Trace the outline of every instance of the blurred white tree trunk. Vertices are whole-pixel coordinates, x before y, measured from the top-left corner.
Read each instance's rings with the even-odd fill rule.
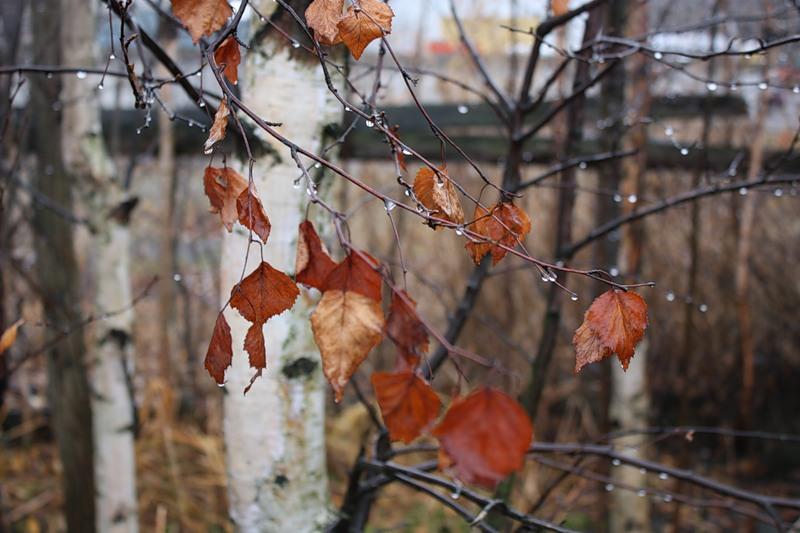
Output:
[[[269,320],[264,329],[268,367],[245,397],[243,392],[253,374],[242,346],[249,323],[229,308],[226,315],[231,327],[234,347],[233,364],[227,375],[224,424],[231,516],[239,532],[307,532],[320,530],[329,518],[324,432],[325,389],[319,355],[309,326],[309,300],[302,294],[293,309]],[[269,37],[248,52],[240,74],[244,102],[266,120],[284,123],[279,132],[299,145],[315,150],[321,148],[323,125],[338,121],[340,110],[327,90],[317,62],[298,56],[276,32],[277,42]],[[305,187],[295,188],[292,183],[300,174],[287,148],[262,134],[263,139],[277,151],[277,157],[268,154],[259,157],[253,171],[255,184],[272,224],[272,231],[265,249],[264,259],[276,268],[291,274],[294,268],[298,224],[304,219],[307,199]],[[231,288],[240,280],[247,243],[247,235],[240,228],[224,238],[222,269],[223,302],[227,300]],[[254,246],[245,272],[250,273],[260,260],[258,251]],[[255,4],[268,17],[277,4],[264,0]],[[229,135],[239,134],[235,128],[229,128]]]
[[[130,259],[130,237],[128,227],[129,205],[125,204],[122,187],[113,175],[114,170],[104,144],[96,81],[65,75],[62,96],[64,106],[62,128],[62,147],[66,167],[76,178],[82,198],[82,206],[92,223],[90,265],[95,282],[94,305],[97,313],[120,310],[131,306]],[[94,325],[92,341],[89,346],[90,381],[92,392],[97,529],[101,532],[129,533],[138,531],[133,430],[132,392],[130,386],[133,367],[132,323],[134,310],[129,309]],[[61,43],[64,65],[89,66],[96,64],[95,43],[95,25],[98,2],[91,0],[61,0],[63,19]]]

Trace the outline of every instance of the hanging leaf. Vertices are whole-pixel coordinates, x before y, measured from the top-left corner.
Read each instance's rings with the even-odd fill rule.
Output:
[[[232,15],[232,10],[226,0],[171,0],[173,13],[189,31],[194,43],[197,44],[203,36],[208,36],[221,29]]]
[[[204,365],[206,369],[219,386],[224,383],[225,371],[231,365],[232,357],[232,340],[230,327],[223,313],[219,313],[215,325],[205,359]]]
[[[2,335],[0,335],[0,354],[4,353],[7,350],[11,347],[16,340],[19,327],[24,323],[24,319],[20,319],[3,331]]]
[[[376,266],[379,262],[364,252],[352,252],[327,275],[322,287],[322,291],[337,290],[348,292],[356,292],[377,302],[381,302],[381,278],[377,271],[362,256],[367,256]]]
[[[233,170],[227,167],[223,168],[207,167],[204,176],[204,186],[206,195],[210,201],[212,213],[219,213],[223,224],[230,233],[233,225],[239,218],[238,213],[237,200],[239,196],[248,186],[247,180]]]
[[[442,450],[447,456],[446,466],[449,462],[459,479],[467,483],[473,483],[491,488],[508,475],[522,467],[533,436],[533,428],[524,410],[517,401],[496,389],[482,388],[465,397],[454,400],[441,422],[432,432],[440,441]]]
[[[322,357],[323,371],[334,391],[336,402],[340,401],[343,395],[344,388],[352,375],[366,358],[370,350],[381,341],[384,322],[380,302],[355,291],[334,290],[326,290],[311,317],[312,330]]]
[[[500,243],[510,248],[514,248],[518,241],[522,242],[531,229],[531,221],[527,214],[519,208],[508,202],[501,202],[494,206],[489,212],[478,204],[474,216],[475,222],[469,225],[469,229],[491,241]],[[468,242],[466,246],[475,264],[479,264],[486,254],[491,253],[493,265],[498,263],[509,251],[491,242]]]
[[[258,235],[262,243],[266,243],[271,230],[271,225],[260,199],[255,193],[254,188],[248,187],[241,193],[237,199],[237,207],[238,219],[241,224]]]
[[[262,369],[266,367],[266,358],[262,328],[266,321],[292,307],[299,293],[297,286],[286,274],[274,268],[266,262],[262,262],[258,267],[231,291],[230,305],[235,309],[247,320],[252,323],[246,335],[244,347],[250,356],[250,364],[252,368]]]
[[[344,0],[314,0],[305,11],[305,17],[308,26],[314,30],[314,36],[321,44],[330,45],[334,45],[342,42],[339,32],[338,24],[343,15]]]
[[[572,341],[576,351],[576,373],[588,364],[600,361],[616,352],[624,371],[628,368],[630,361],[634,354],[636,345],[641,341],[648,323],[647,304],[636,292],[612,289],[604,293],[594,300],[584,315],[584,322],[576,331]]]
[[[394,16],[392,9],[386,4],[379,0],[360,0],[360,10],[353,6],[349,7],[346,14],[338,22],[337,26],[342,40],[356,60],[360,58],[365,48],[374,40],[379,38],[383,35],[391,33],[392,20]]]
[[[393,292],[391,305],[386,327],[387,336],[393,341],[406,364],[413,368],[418,364],[420,357],[427,353],[429,341],[428,332],[416,313],[416,302],[404,291]],[[403,296],[407,299],[408,303],[404,300]]]
[[[458,224],[463,224],[464,216],[457,190],[451,181],[440,177],[431,169],[423,166],[417,173],[413,185],[413,190],[416,197],[422,205],[432,212],[433,216]],[[444,169],[440,169],[443,174]]]
[[[438,416],[441,406],[441,401],[428,383],[409,370],[396,373],[379,372],[373,373],[371,379],[382,416],[392,440],[410,443],[420,435]]]
[[[230,110],[227,104],[227,98],[223,97],[215,114],[214,120],[210,130],[209,135],[204,145],[204,154],[211,154],[214,145],[220,142],[225,138]]]
[[[214,54],[215,63],[220,67],[222,72],[232,85],[238,85],[238,68],[241,61],[241,55],[238,42],[233,36],[229,36],[218,46]]]
[[[313,287],[322,290],[324,280],[336,266],[335,261],[330,257],[314,227],[310,221],[306,220],[299,225],[298,243],[295,266],[295,280],[309,287]]]

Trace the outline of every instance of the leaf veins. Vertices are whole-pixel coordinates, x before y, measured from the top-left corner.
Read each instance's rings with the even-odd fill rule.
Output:
[[[407,370],[395,373],[381,372],[374,372],[371,379],[382,416],[392,440],[410,443],[420,435],[438,416],[441,406],[441,401],[429,384],[412,372]]]
[[[189,31],[194,43],[197,44],[202,37],[210,35],[223,27],[232,14],[232,10],[226,0],[172,0],[172,9],[173,13]]]
[[[392,9],[386,4],[379,0],[360,0],[360,10],[353,6],[349,7],[345,16],[340,19],[337,24],[339,35],[356,60],[360,58],[365,48],[374,40],[379,38],[383,35],[391,33],[392,20],[394,16]]]

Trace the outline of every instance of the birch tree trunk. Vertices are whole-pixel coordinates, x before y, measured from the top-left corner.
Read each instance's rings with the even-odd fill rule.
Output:
[[[231,327],[234,348],[233,363],[227,374],[227,392],[224,403],[224,431],[227,459],[230,514],[240,532],[302,532],[319,531],[329,519],[324,434],[324,413],[325,391],[320,358],[309,326],[309,299],[302,295],[292,309],[269,320],[264,329],[266,342],[267,368],[245,397],[243,392],[254,372],[242,347],[248,324],[236,311],[225,311]],[[244,102],[261,116],[282,123],[281,133],[301,146],[317,149],[321,148],[323,126],[338,119],[340,111],[326,88],[318,64],[298,58],[287,44],[268,38],[253,47],[246,55],[242,80]],[[295,189],[292,183],[300,174],[288,149],[264,135],[264,140],[276,150],[277,157],[266,155],[258,159],[253,171],[255,185],[273,225],[263,258],[276,268],[289,273],[293,273],[298,225],[305,216],[307,198],[304,187]],[[221,273],[224,303],[230,290],[241,278],[247,243],[246,233],[236,230],[224,239]],[[267,18],[277,5],[270,0],[255,2]],[[250,273],[260,260],[258,250],[253,248],[245,272]]]
[[[96,282],[94,304],[97,313],[113,311],[117,314],[95,324],[89,351],[90,376],[93,423],[97,530],[101,532],[132,533],[138,531],[133,430],[134,426],[131,383],[133,360],[130,266],[130,240],[128,221],[132,204],[124,201],[124,191],[113,175],[114,171],[103,140],[100,109],[92,82],[68,75],[64,80],[62,98],[65,102],[62,126],[62,149],[67,170],[78,182],[83,198],[83,206],[92,224],[90,250],[92,278]],[[95,64],[95,25],[98,2],[91,0],[61,0],[63,18],[61,45],[64,64],[74,66]]]

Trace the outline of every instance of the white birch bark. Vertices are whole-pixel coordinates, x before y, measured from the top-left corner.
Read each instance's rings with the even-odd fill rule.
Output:
[[[103,140],[100,108],[94,91],[97,80],[65,76],[62,97],[64,104],[62,128],[62,149],[67,170],[79,177],[82,206],[91,222],[93,229],[90,239],[90,266],[95,283],[94,302],[95,312],[116,311],[131,306],[130,259],[130,238],[127,223],[127,214],[115,209],[123,199],[122,192],[113,176],[113,168]],[[138,531],[132,401],[128,385],[133,369],[132,308],[94,324],[89,358],[92,395],[97,530],[102,533],[134,533]],[[64,19],[61,42],[64,65],[89,66],[95,64],[95,25],[98,2],[91,0],[61,0]]]
[[[309,318],[311,301],[302,293],[291,310],[269,320],[264,329],[268,367],[245,397],[243,391],[253,374],[242,346],[249,324],[234,310],[227,309],[226,316],[231,326],[234,348],[233,363],[227,374],[224,425],[228,475],[230,515],[240,532],[318,532],[330,519],[325,454],[324,427],[325,385],[321,370],[321,362],[310,328]],[[246,53],[240,76],[245,104],[267,120],[284,123],[279,132],[301,146],[315,150],[321,148],[323,125],[338,121],[340,108],[326,89],[320,67],[314,62],[298,60],[286,44],[268,40]],[[304,219],[307,200],[304,186],[295,188],[292,183],[300,174],[287,148],[263,134],[263,139],[277,151],[279,159],[269,155],[261,156],[252,171],[256,187],[272,224],[272,231],[263,257],[274,267],[291,274],[294,268],[298,224]],[[221,273],[224,303],[228,299],[230,289],[240,280],[247,243],[246,233],[240,227],[224,239]],[[261,259],[255,246],[251,251],[246,273],[252,271]],[[271,1],[257,2],[262,13],[270,13],[276,4]],[[228,135],[239,134],[232,128]]]

